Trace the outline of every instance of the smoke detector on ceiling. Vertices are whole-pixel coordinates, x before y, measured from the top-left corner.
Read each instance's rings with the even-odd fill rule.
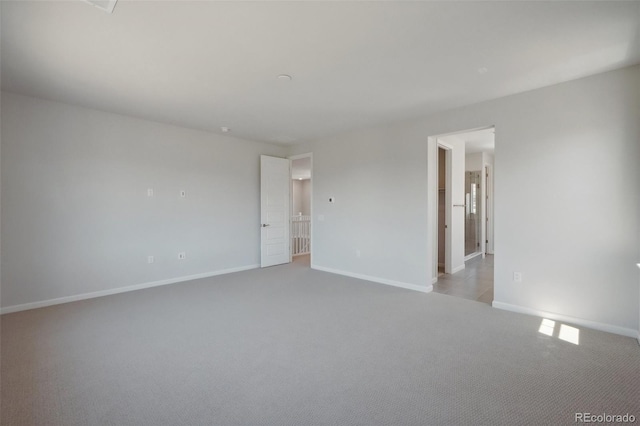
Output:
[[[117,0],[84,0],[88,3],[91,4],[97,8],[111,14],[113,11],[116,4]]]

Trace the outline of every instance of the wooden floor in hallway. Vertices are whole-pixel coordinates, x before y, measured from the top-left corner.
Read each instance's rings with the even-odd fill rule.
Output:
[[[310,267],[310,254],[305,254],[301,255],[293,256],[292,261],[296,264],[308,267]]]
[[[454,274],[444,274],[439,276],[437,283],[432,286],[434,292],[489,304],[493,301],[493,280],[494,272],[493,255],[488,255],[483,259],[480,255],[464,263],[465,269]]]

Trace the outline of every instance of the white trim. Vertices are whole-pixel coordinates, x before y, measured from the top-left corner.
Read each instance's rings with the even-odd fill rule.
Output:
[[[451,274],[454,274],[466,268],[465,264],[462,264],[455,268],[451,271]]]
[[[479,251],[470,254],[466,256],[465,256],[464,260],[465,262],[470,260],[474,258],[485,254],[481,251]]]
[[[489,197],[485,199],[485,241],[485,250],[486,254],[494,255],[494,229],[495,225],[494,220],[494,175],[493,164],[485,163],[484,165],[484,173],[488,173],[488,177],[485,176],[485,195]],[[494,165],[495,163],[495,154],[494,156]],[[495,142],[495,136],[494,138],[494,144]],[[486,241],[490,241],[487,244]]]
[[[253,264],[244,266],[204,273],[161,280],[112,289],[69,296],[5,307],[0,309],[0,314],[5,314],[55,305],[71,302],[94,298],[143,289],[171,284],[226,274],[259,268],[260,264]]]
[[[492,303],[492,307],[499,309],[535,316],[576,324],[584,327],[607,332],[634,338],[639,335],[638,331],[628,328],[602,323],[580,318],[563,315],[511,304],[494,301]]]
[[[431,292],[433,289],[433,285],[421,286],[383,278],[376,277],[329,268],[311,264],[311,268],[317,270],[364,280],[406,289],[427,293]]]
[[[464,130],[459,130],[447,133],[437,134],[439,135],[433,135],[432,137],[442,138],[444,137],[453,136],[465,133],[469,133],[478,131],[491,129],[496,127],[494,123],[492,125],[477,127]]]
[[[312,158],[313,153],[312,152],[308,152],[306,153],[299,154],[295,155],[292,155],[287,157],[288,159],[293,160],[305,158]]]
[[[432,237],[426,242],[427,250],[427,257],[430,261],[431,276],[433,283],[437,282],[438,276],[438,230],[437,226],[438,206],[438,172],[437,168],[438,158],[438,151],[437,138],[429,136],[427,139],[427,202],[428,210],[426,226],[428,235]]]
[[[108,0],[108,2],[105,6],[103,3],[104,2],[98,3],[94,0],[85,0],[86,2],[99,9],[110,14],[112,14],[114,9],[116,5],[117,0]]]

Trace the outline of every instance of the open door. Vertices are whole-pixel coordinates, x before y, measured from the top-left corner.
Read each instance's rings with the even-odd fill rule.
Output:
[[[289,233],[290,211],[290,160],[262,155],[261,160],[261,268],[290,262],[290,242]]]

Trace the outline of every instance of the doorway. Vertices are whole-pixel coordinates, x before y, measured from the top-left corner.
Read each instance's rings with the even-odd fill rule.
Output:
[[[428,164],[430,219],[428,227],[431,238],[431,250],[433,291],[490,304],[493,300],[493,180],[495,129],[490,127],[430,137],[428,150],[430,159]]]
[[[295,264],[310,267],[311,263],[312,247],[312,153],[308,153],[290,157],[291,163],[291,219],[290,223],[291,253],[291,259]]]
[[[450,188],[450,177],[451,147],[438,142],[438,161],[437,165],[438,171],[438,192],[437,196],[438,208],[437,225],[438,235],[437,264],[438,277],[446,273],[450,273],[451,262],[448,261],[450,256],[451,235],[449,231],[448,222],[449,222],[451,193]]]

